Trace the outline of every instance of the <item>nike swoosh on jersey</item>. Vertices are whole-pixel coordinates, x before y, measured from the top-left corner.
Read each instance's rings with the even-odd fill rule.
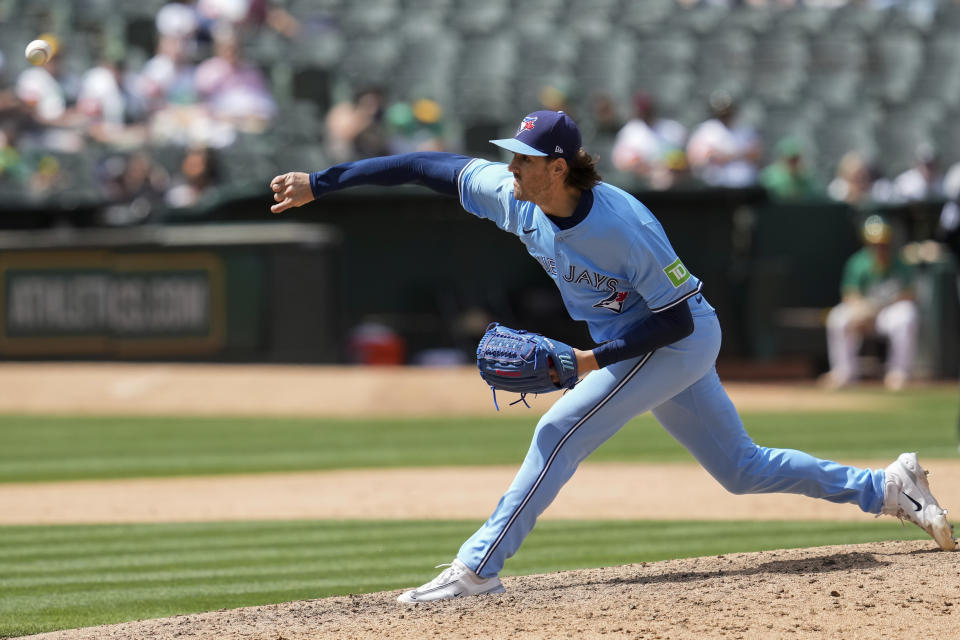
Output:
[[[527,234],[535,232],[538,229],[535,227],[528,229],[522,229],[522,233],[525,234]]]

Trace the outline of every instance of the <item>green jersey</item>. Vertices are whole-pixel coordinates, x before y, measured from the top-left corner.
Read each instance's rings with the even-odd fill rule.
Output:
[[[870,247],[864,247],[851,256],[845,264],[841,286],[842,294],[855,293],[879,303],[886,304],[894,301],[900,293],[911,288],[913,277],[913,269],[904,262],[898,252],[894,252],[888,265],[884,268],[876,257],[876,253]]]

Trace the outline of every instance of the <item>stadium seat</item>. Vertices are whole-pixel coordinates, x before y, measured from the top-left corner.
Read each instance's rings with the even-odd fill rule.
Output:
[[[591,0],[591,2],[571,3],[565,17],[565,23],[571,26],[577,33],[590,38],[600,38],[611,32],[618,26],[617,19],[619,9],[618,0]]]
[[[927,41],[925,63],[915,86],[914,95],[924,99],[935,99],[946,106],[953,107],[960,106],[960,39],[953,33],[938,33]]]
[[[125,37],[127,46],[138,49],[145,54],[148,58],[154,55],[156,51],[157,41],[157,33],[155,19],[148,16],[138,16],[127,19],[125,30]]]
[[[760,6],[740,6],[724,15],[718,24],[718,28],[723,29],[745,30],[755,35],[765,32],[772,26],[778,11],[773,6],[767,5]]]
[[[700,41],[696,66],[697,78],[696,86],[698,95],[705,98],[718,89],[723,89],[734,95],[740,96],[746,92],[753,69],[753,49],[754,41],[751,33],[740,28],[726,27]]]
[[[661,31],[664,25],[669,19],[676,7],[676,0],[646,0],[642,2],[626,2],[617,15],[617,22],[642,34],[648,34]]]
[[[870,36],[883,24],[885,17],[885,12],[865,4],[859,3],[847,3],[833,10],[826,26],[826,33],[836,30],[841,32],[850,29],[854,30],[865,36]]]
[[[878,161],[890,177],[894,176],[907,169],[914,163],[916,151],[920,145],[938,146],[933,133],[944,114],[937,103],[926,103],[914,102],[897,108],[891,109],[885,112],[875,131],[875,135],[878,152]]]
[[[797,4],[793,6],[782,9],[775,15],[773,21],[777,30],[784,31],[794,31],[807,36],[822,32],[827,26],[832,18],[833,10],[825,7],[809,6],[802,4]]]
[[[824,110],[818,101],[804,101],[795,104],[785,105],[767,106],[763,111],[761,120],[757,127],[766,147],[766,154],[770,160],[777,142],[788,137],[794,137],[802,141],[815,152],[818,148],[815,132],[824,115]]]
[[[949,167],[960,161],[960,113],[954,112],[946,115],[943,119],[933,130],[933,134],[940,152],[942,165],[945,167]]]
[[[825,112],[822,119],[815,129],[815,141],[817,149],[817,165],[821,170],[831,174],[840,158],[849,151],[858,151],[868,158],[876,158],[877,150],[874,134],[874,126],[881,116],[878,107],[870,102],[864,102],[853,109],[832,109]]]
[[[498,121],[516,118],[516,110],[512,94],[514,71],[517,64],[515,40],[508,33],[497,36],[480,36],[466,39],[462,44],[453,85],[457,116],[470,121],[483,117]]]
[[[679,6],[671,13],[668,23],[670,29],[690,32],[701,35],[709,33],[727,16],[728,12],[736,10],[720,4],[699,4],[691,6]]]
[[[485,0],[481,2],[474,0],[456,0],[452,13],[453,18],[452,23],[453,27],[466,35],[491,34],[504,24],[510,12],[508,0]]]
[[[788,104],[797,100],[808,77],[808,68],[810,57],[806,38],[796,31],[775,29],[763,34],[757,41],[754,51],[754,69],[751,90],[752,94],[769,104]]]
[[[346,34],[361,36],[374,36],[388,33],[400,16],[400,5],[398,0],[378,0],[374,2],[347,2],[343,7],[340,13],[340,24]]]
[[[361,37],[345,37],[344,48],[339,61],[334,67],[335,75],[352,86],[365,85],[388,86],[401,56],[401,43],[397,35],[389,32],[373,36]]]
[[[918,34],[905,30],[883,30],[870,40],[870,62],[867,75],[867,90],[871,96],[893,103],[900,103],[910,98],[912,88],[924,64],[924,48],[922,39]]]
[[[313,104],[319,113],[325,113],[332,105],[331,73],[327,69],[310,65],[296,67],[291,78],[291,99],[296,103],[307,101]]]
[[[587,96],[597,93],[606,93],[617,103],[628,104],[631,95],[635,88],[632,75],[638,56],[636,49],[636,40],[628,33],[621,29],[607,36],[595,38],[584,38],[581,42],[580,55],[574,67],[580,95]]]
[[[453,6],[453,0],[402,0],[402,9],[401,13],[404,20],[408,20],[412,17],[417,18],[430,18],[442,22],[446,21]]]
[[[444,31],[435,32],[431,29],[418,32],[404,31],[403,35],[402,58],[393,75],[389,86],[391,95],[394,99],[409,100],[420,98],[429,98],[438,102],[447,111],[453,106],[454,96],[454,78],[458,72],[457,61],[460,54],[460,44],[455,36]]]

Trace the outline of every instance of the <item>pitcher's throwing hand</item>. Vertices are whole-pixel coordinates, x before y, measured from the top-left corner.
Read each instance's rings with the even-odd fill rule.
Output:
[[[270,186],[277,204],[271,205],[271,212],[279,213],[293,207],[298,207],[314,200],[314,196],[310,185],[309,174],[301,172],[291,172],[277,176],[271,180]]]

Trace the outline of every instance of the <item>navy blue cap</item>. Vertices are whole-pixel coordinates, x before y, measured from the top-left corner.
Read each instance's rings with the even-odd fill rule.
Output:
[[[562,157],[569,160],[575,157],[581,147],[581,134],[573,120],[563,111],[542,110],[531,113],[524,118],[513,138],[490,140],[493,144],[512,152],[532,156],[545,156]]]

